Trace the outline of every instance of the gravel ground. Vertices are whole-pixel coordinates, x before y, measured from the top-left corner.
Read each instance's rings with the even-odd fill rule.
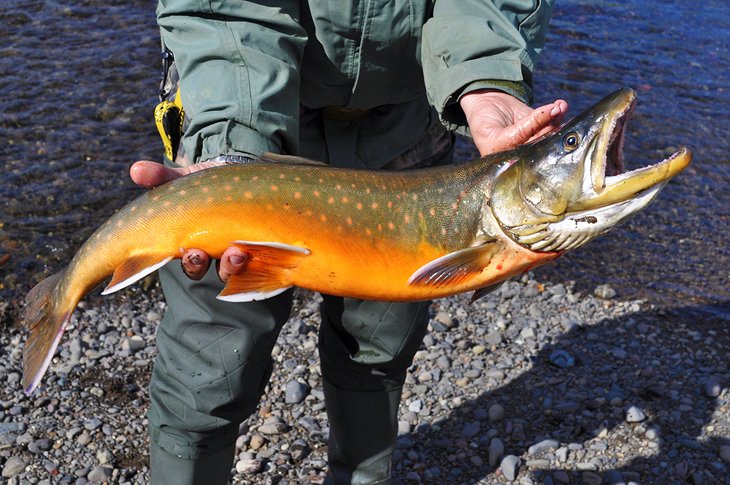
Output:
[[[472,484],[614,484],[730,484],[730,321],[728,314],[708,308],[656,309],[640,301],[618,301],[610,287],[598,287],[593,295],[577,295],[569,285],[541,283],[527,275],[470,306],[466,295],[435,301],[431,329],[412,366],[402,400],[394,469],[397,483]],[[146,292],[139,286],[113,298],[89,297],[78,309],[41,388],[28,398],[20,388],[23,331],[7,327],[0,336],[0,375],[3,391],[0,404],[0,466],[2,483],[146,483],[149,478],[145,411],[148,404],[147,385],[155,352],[155,328],[166,308],[155,282],[148,279]],[[274,353],[277,366],[257,414],[241,425],[236,461],[232,464],[232,483],[321,483],[326,469],[326,438],[328,430],[316,350],[319,295],[300,291],[293,316],[280,337]]]

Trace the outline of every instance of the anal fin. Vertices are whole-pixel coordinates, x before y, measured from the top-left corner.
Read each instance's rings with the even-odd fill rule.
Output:
[[[101,294],[106,295],[113,293],[130,285],[155,271],[166,264],[173,259],[172,255],[161,260],[159,254],[144,254],[130,257],[115,269],[112,278],[110,282]]]
[[[459,284],[477,275],[488,266],[493,256],[501,250],[502,246],[495,240],[491,240],[480,245],[453,252],[429,262],[417,270],[409,279],[409,284],[416,286],[429,286],[439,288]]]
[[[292,270],[297,267],[301,259],[311,253],[308,249],[276,242],[265,242],[237,241],[233,243],[247,253],[249,258],[244,269],[239,273],[231,276],[226,285],[217,298],[221,300],[234,302],[255,301],[263,300],[278,295],[292,286],[290,275]]]

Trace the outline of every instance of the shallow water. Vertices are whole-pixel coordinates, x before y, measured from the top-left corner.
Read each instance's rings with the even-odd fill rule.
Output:
[[[690,144],[696,153],[693,165],[670,184],[654,204],[617,231],[539,271],[541,277],[563,281],[572,279],[581,290],[589,291],[607,281],[623,296],[647,298],[661,305],[728,302],[730,255],[727,246],[729,220],[730,155],[726,153],[730,100],[730,6],[723,0],[702,2],[700,9],[689,1],[622,1],[561,1],[556,8],[546,47],[536,73],[536,103],[547,102],[561,96],[571,103],[571,113],[577,113],[619,86],[629,86],[639,91],[639,105],[629,125],[625,150],[627,163],[633,167],[661,160],[680,144]],[[127,178],[129,163],[140,158],[157,158],[161,150],[152,119],[159,77],[159,45],[152,2],[132,0],[115,7],[99,0],[42,1],[6,0],[0,18],[0,133],[2,169],[0,186],[5,207],[0,216],[0,262],[1,296],[10,300],[23,293],[44,274],[59,269],[98,224],[140,192]]]

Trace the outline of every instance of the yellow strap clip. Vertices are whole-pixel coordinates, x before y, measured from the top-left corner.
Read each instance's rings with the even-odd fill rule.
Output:
[[[183,131],[184,111],[181,100],[179,88],[173,101],[163,100],[157,105],[154,111],[155,124],[163,142],[165,156],[174,163]]]

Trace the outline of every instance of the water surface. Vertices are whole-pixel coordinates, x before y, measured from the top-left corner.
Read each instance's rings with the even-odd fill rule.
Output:
[[[539,271],[539,277],[559,281],[573,280],[580,290],[591,291],[596,285],[608,282],[624,297],[644,297],[661,306],[718,303],[727,305],[730,257],[728,249],[730,160],[726,150],[730,108],[730,6],[724,1],[632,1],[558,1],[546,47],[536,71],[536,103],[562,97],[570,102],[574,115],[618,87],[627,86],[639,91],[639,105],[627,131],[626,160],[633,167],[662,160],[681,144],[692,145],[696,160],[686,172],[672,181],[654,204],[617,231],[565,257],[558,263]],[[138,158],[157,158],[161,150],[152,120],[159,77],[159,44],[152,1],[131,0],[117,6],[96,0],[43,1],[7,0],[0,14],[0,158],[0,185],[5,208],[0,215],[0,257],[10,256],[0,267],[0,298],[13,301],[42,276],[65,265],[81,242],[115,210],[141,192],[128,180],[127,169]]]

